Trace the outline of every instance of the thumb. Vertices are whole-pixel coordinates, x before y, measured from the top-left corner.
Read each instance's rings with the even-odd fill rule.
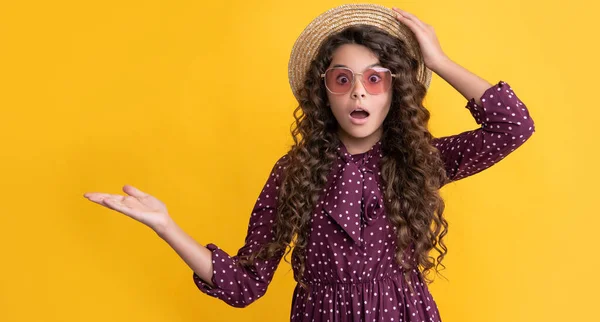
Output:
[[[123,187],[123,191],[129,195],[138,198],[145,197],[149,194],[147,194],[134,187],[130,185],[126,185]]]

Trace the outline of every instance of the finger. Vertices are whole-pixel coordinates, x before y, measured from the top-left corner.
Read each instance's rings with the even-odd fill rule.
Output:
[[[129,195],[138,198],[140,198],[148,196],[148,194],[130,185],[126,185],[123,187],[123,191]]]
[[[111,197],[103,199],[103,204],[107,206],[107,207],[111,209],[132,217],[135,215],[133,209],[122,202],[118,198],[114,198]]]
[[[109,198],[115,198],[119,196],[106,193],[90,192],[87,193],[85,193],[84,196],[85,197],[91,201],[101,204],[104,199]]]
[[[402,23],[409,27],[413,33],[417,34],[420,32],[422,32],[422,28],[413,21],[399,14],[398,13],[397,18],[401,23]]]
[[[427,28],[425,23],[424,23],[414,15],[410,13],[405,11],[398,8],[394,8],[394,10],[400,14],[402,16],[415,23],[416,25],[425,30]]]

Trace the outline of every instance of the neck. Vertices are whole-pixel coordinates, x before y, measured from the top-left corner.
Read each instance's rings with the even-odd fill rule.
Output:
[[[346,148],[347,152],[353,155],[363,153],[368,151],[381,139],[382,133],[382,128],[380,128],[370,135],[364,138],[360,138],[354,137],[345,132],[340,128],[338,131],[338,136]]]

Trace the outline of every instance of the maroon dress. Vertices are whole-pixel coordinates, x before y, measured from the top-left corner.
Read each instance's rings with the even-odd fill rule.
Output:
[[[381,141],[366,152],[354,155],[349,154],[341,143],[326,186],[313,214],[303,280],[310,288],[308,292],[297,284],[293,294],[290,321],[441,321],[437,307],[419,271],[412,270],[408,283],[402,278],[403,268],[395,261],[396,245],[396,230],[386,218],[382,196],[382,183],[378,161],[382,158]],[[481,128],[456,135],[434,139],[434,144],[441,153],[449,179],[453,181],[478,173],[498,162],[525,142],[534,133],[534,124],[525,106],[516,96],[508,84],[501,81],[484,92],[481,107],[472,98],[466,105]],[[263,296],[282,257],[260,261],[250,269],[242,268],[237,261],[238,256],[256,252],[262,244],[273,238],[272,227],[276,209],[278,190],[282,176],[284,156],[276,164],[253,209],[244,246],[232,257],[212,243],[206,246],[212,251],[214,269],[212,283],[216,286],[212,289],[194,273],[193,279],[200,290],[235,307],[244,307]],[[296,262],[292,261],[293,270],[297,270]],[[412,292],[407,284],[414,286]]]

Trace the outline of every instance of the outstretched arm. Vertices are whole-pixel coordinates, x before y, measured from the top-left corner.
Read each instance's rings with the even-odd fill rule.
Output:
[[[152,229],[171,246],[190,268],[204,279],[210,281],[213,274],[211,251],[198,243],[180,228],[169,215],[166,205],[157,198],[130,185],[124,185],[123,190],[127,195],[122,195],[94,192],[88,192],[84,194],[84,197],[93,202],[124,214],[135,220],[140,222]]]
[[[239,259],[259,250],[266,243],[270,242],[273,238],[273,227],[277,206],[277,198],[280,181],[280,175],[282,171],[281,159],[275,165],[254,207],[250,218],[244,246],[240,248],[235,256],[231,256],[214,244],[203,246],[198,243],[180,228],[171,218],[164,203],[153,196],[128,185],[123,188],[126,196],[95,192],[86,192],[85,197],[94,202],[116,211],[120,212],[152,228],[157,234],[171,246],[193,271],[193,279],[199,290],[213,297],[217,298],[234,307],[245,307],[264,295],[284,252],[268,259],[258,259],[249,267],[241,265]]]

